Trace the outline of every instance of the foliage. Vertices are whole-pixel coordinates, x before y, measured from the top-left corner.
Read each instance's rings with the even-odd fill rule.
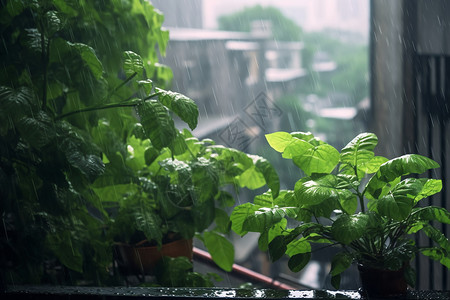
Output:
[[[101,175],[109,171],[102,160],[103,136],[97,135],[103,122],[111,123],[111,130],[103,133],[120,137],[113,143],[120,144],[138,121],[131,111],[135,107],[143,120],[144,134],[159,148],[172,144],[177,135],[163,136],[156,133],[162,126],[166,132],[176,132],[167,109],[180,114],[180,109],[184,109],[182,118],[191,126],[196,126],[196,107],[190,99],[153,87],[154,83],[162,85],[169,83],[171,74],[167,67],[157,64],[157,46],[163,54],[168,38],[168,32],[161,29],[163,18],[147,1],[70,1],[52,0],[24,1],[1,1],[0,9],[1,31],[0,63],[2,71],[0,77],[0,180],[2,230],[0,244],[2,255],[2,270],[8,273],[3,277],[18,283],[22,282],[33,283],[53,281],[60,283],[64,276],[47,272],[52,265],[63,264],[74,284],[79,279],[98,284],[108,276],[107,272],[112,259],[108,241],[104,237],[104,210],[91,185]],[[143,59],[133,51],[143,53]]]
[[[450,268],[450,242],[440,231],[433,226],[434,222],[450,224],[450,214],[446,209],[434,206],[422,206],[420,201],[439,192],[443,186],[441,180],[424,178],[415,176],[440,166],[435,161],[414,153],[389,160],[373,153],[378,140],[374,134],[364,133],[357,136],[339,152],[335,148],[316,138],[311,133],[295,132],[276,132],[265,136],[271,147],[282,154],[283,158],[289,159],[307,175],[298,180],[293,190],[282,190],[276,198],[269,192],[255,197],[253,203],[246,203],[236,207],[231,216],[233,230],[241,236],[249,232],[260,232],[259,245],[262,250],[268,250],[273,262],[286,254],[290,257],[288,264],[289,268],[296,272],[301,270],[308,262],[311,256],[311,244],[325,244],[324,248],[339,245],[341,250],[333,259],[331,267],[332,284],[338,289],[340,280],[340,274],[354,262],[372,267],[396,270],[407,264],[406,272],[411,273],[412,269],[408,264],[416,253],[421,253]],[[423,232],[436,243],[433,247],[417,245],[409,235]],[[293,228],[287,227],[287,218],[297,223]]]
[[[157,272],[155,277],[157,285],[165,287],[214,287],[213,280],[217,280],[219,279],[217,275],[210,273],[206,274],[206,275],[195,272],[192,271],[192,263],[185,257],[178,257],[174,258],[168,257],[164,257],[159,263],[157,267]]]
[[[179,133],[171,116],[176,115],[192,129],[197,126],[198,110],[194,102],[183,95],[163,89],[171,82],[171,71],[157,62],[157,49],[164,55],[169,33],[160,28],[164,17],[145,0],[113,1],[71,1],[49,0],[1,2],[0,11],[2,46],[0,50],[2,72],[0,76],[0,172],[2,229],[0,243],[2,258],[2,277],[17,283],[55,282],[61,284],[107,284],[112,260],[112,237],[121,237],[130,240],[137,232],[161,245],[165,234],[174,232],[184,237],[191,237],[198,232],[206,231],[202,238],[225,269],[231,269],[233,248],[223,236],[229,229],[228,215],[214,206],[216,202],[230,205],[232,198],[219,188],[230,183],[238,187],[257,188],[267,183],[276,194],[278,190],[278,177],[266,160],[226,148],[210,145],[211,141],[197,141],[187,130]],[[206,230],[214,220],[219,228]],[[200,280],[192,274],[193,285]],[[62,265],[63,272],[55,271]]]
[[[271,6],[264,7],[260,5],[258,5],[251,7],[247,7],[239,12],[219,17],[218,21],[220,30],[251,32],[253,22],[270,21],[272,27],[273,39],[281,41],[299,41],[302,34],[301,28],[292,20],[284,16],[280,10]]]
[[[173,143],[172,150],[165,148],[160,151],[147,139],[139,139],[134,132],[127,140],[126,156],[114,159],[120,149],[109,149],[109,153],[105,153],[106,172],[94,182],[94,190],[106,210],[111,212],[108,224],[108,233],[114,241],[135,244],[146,239],[152,244],[161,246],[168,237],[189,239],[196,237],[203,241],[215,262],[224,270],[231,271],[234,260],[234,247],[225,237],[230,231],[230,221],[226,209],[235,204],[233,197],[225,189],[229,184],[237,189],[243,187],[254,189],[259,188],[267,184],[276,196],[279,189],[279,182],[276,172],[263,157],[251,156],[236,150],[215,145],[212,140],[197,140],[188,130],[184,130]],[[116,137],[110,137],[112,143]]]

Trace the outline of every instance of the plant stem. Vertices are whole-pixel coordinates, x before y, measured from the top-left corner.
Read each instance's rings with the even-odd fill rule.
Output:
[[[132,103],[118,103],[107,105],[94,107],[90,107],[73,111],[69,112],[70,113],[63,114],[57,117],[56,116],[56,120],[62,119],[69,116],[80,113],[106,109],[122,107],[133,107],[137,105],[137,103],[133,101]]]
[[[365,212],[364,202],[363,195],[358,192],[358,196],[361,208],[362,213],[366,213]]]
[[[56,121],[72,115],[80,113],[106,109],[124,107],[133,107],[152,98],[161,94],[163,94],[161,92],[157,92],[157,93],[152,94],[141,100],[140,99],[131,101],[127,103],[128,102],[122,102],[100,106],[92,107],[85,108],[69,112],[56,117]],[[126,101],[128,100],[123,100]]]
[[[112,90],[111,94],[109,95],[112,95],[134,78],[137,74],[137,72],[134,73],[123,81],[122,83]]]

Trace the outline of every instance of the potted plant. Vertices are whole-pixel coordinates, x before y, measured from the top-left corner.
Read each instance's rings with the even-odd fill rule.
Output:
[[[272,166],[262,157],[248,155],[240,151],[214,144],[212,140],[198,140],[186,129],[178,133],[177,138],[170,147],[156,149],[151,140],[142,136],[142,128],[138,125],[128,138],[123,158],[115,159],[120,150],[109,147],[105,155],[107,171],[94,182],[94,190],[108,212],[109,220],[106,226],[108,234],[115,245],[125,273],[138,274],[154,274],[155,266],[162,256],[175,256],[184,255],[192,260],[192,239],[195,237],[202,241],[219,267],[226,271],[231,271],[234,260],[234,246],[224,237],[230,232],[230,222],[227,210],[236,203],[228,187],[238,189],[244,187],[255,189],[267,184],[275,193],[279,188],[278,176]]]
[[[363,290],[370,295],[383,296],[404,294],[408,284],[413,285],[415,277],[410,262],[419,253],[438,261],[449,269],[450,265],[449,251],[450,242],[431,222],[450,223],[450,213],[441,207],[423,205],[421,200],[441,191],[442,184],[440,180],[418,177],[422,173],[440,166],[435,161],[417,154],[404,155],[390,160],[373,153],[378,141],[373,133],[360,133],[339,152],[332,146],[314,137],[311,133],[295,132],[275,132],[266,136],[270,146],[302,170],[305,176],[298,180],[293,190],[284,190],[276,197],[270,191],[254,198],[254,203],[246,203],[236,207],[231,216],[233,230],[243,236],[249,231],[260,233],[259,245],[262,250],[267,250],[273,262],[286,254],[290,257],[288,263],[289,268],[297,273],[310,261],[312,244],[339,247],[339,252],[332,258],[330,274],[333,287],[339,288],[340,274],[353,263],[358,264]],[[423,232],[436,243],[433,247],[417,245],[413,235]],[[292,220],[296,225],[287,226],[287,219]]]
[[[179,101],[178,95],[162,89],[156,90],[154,83],[163,89],[171,80],[170,68],[157,63],[157,48],[162,55],[168,40],[168,31],[162,29],[163,16],[147,1],[7,1],[0,4],[2,46],[0,64],[3,71],[0,75],[0,212],[1,219],[0,248],[2,253],[0,281],[19,283],[55,282],[61,284],[105,284],[109,282],[109,268],[113,256],[104,232],[106,215],[92,184],[102,174],[104,179],[111,171],[104,158],[117,159],[121,153],[104,155],[106,136],[118,136],[114,143],[124,145],[127,137],[138,121],[135,112],[139,114],[145,137],[152,140],[153,147],[164,147],[176,139],[178,135],[168,112],[178,113],[182,107],[183,119],[191,126],[198,121],[195,102],[185,98]],[[108,131],[103,130],[105,122],[109,124]],[[133,51],[144,53],[143,59]],[[111,150],[117,147],[112,143]]]

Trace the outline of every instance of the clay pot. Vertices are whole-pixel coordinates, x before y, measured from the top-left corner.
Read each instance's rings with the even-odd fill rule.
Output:
[[[193,243],[192,239],[189,240],[181,239],[162,245],[161,249],[156,246],[139,246],[146,243],[143,241],[135,245],[130,245],[121,243],[117,243],[115,246],[116,253],[119,270],[122,274],[129,275],[141,274],[142,275],[153,275],[157,263],[161,260],[163,256],[174,257],[184,256],[193,261]]]
[[[407,285],[404,273],[405,267],[395,271],[389,270],[380,269],[358,265],[358,269],[359,271],[362,288],[362,292],[363,296],[376,297],[393,297],[404,296],[407,291]]]

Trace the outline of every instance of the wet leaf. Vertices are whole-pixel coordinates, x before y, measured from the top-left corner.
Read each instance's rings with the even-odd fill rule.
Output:
[[[124,64],[123,66],[125,73],[128,77],[133,75],[135,73],[139,74],[141,76],[143,73],[144,69],[144,65],[141,56],[131,51],[125,51],[123,54],[124,60]]]
[[[287,249],[286,242],[285,244],[284,236],[277,236],[272,239],[272,241],[268,244],[269,256],[270,260],[273,262],[281,258],[285,253]]]
[[[331,225],[331,232],[334,239],[341,243],[346,245],[359,238],[363,236],[366,232],[367,227],[369,220],[369,216],[365,214],[360,213],[356,215],[350,215],[344,214],[337,218],[335,222]]]
[[[284,152],[286,147],[290,144],[293,139],[291,135],[292,134],[290,134],[286,132],[277,132],[269,134],[265,136],[270,146],[274,149],[279,152]]]
[[[256,211],[261,207],[250,203],[246,203],[235,207],[230,217],[230,218],[232,222],[232,230],[237,233],[237,234],[242,236],[244,235],[249,231],[244,230],[243,227],[245,221],[249,216],[253,215],[255,211]]]
[[[294,190],[297,199],[301,205],[317,205],[325,201],[342,200],[344,204],[348,204],[351,210],[353,203],[346,203],[347,201],[351,201],[353,194],[349,189],[340,187],[342,180],[336,176],[331,174],[321,175],[319,173],[296,183]]]
[[[204,241],[205,245],[213,260],[219,267],[226,271],[231,271],[233,266],[234,260],[234,246],[223,236],[212,231],[205,231],[203,235],[204,237]]]
[[[345,252],[338,252],[333,258],[331,264],[330,276],[335,276],[340,274],[344,271],[349,268],[352,263],[353,259],[351,255]]]
[[[294,272],[298,272],[302,270],[308,263],[309,262],[311,257],[311,253],[309,252],[307,253],[303,253],[297,254],[291,257],[288,262],[288,266],[290,270]]]
[[[172,118],[171,118],[166,109],[162,104],[155,100],[150,100],[142,103],[137,106],[137,110],[140,117],[142,125],[147,136],[151,140],[152,144],[155,148],[159,150],[170,145],[177,135]]]
[[[198,108],[194,101],[184,95],[175,92],[162,90],[163,89],[156,88],[157,93],[159,93],[158,97],[159,101],[173,112],[185,122],[187,123],[192,130],[197,127],[198,117]]]
[[[365,174],[364,170],[360,169],[360,166],[364,166],[368,164],[374,157],[374,153],[373,151],[377,144],[378,140],[375,134],[371,133],[362,133],[357,136],[350,142],[341,150],[340,159],[342,163],[347,164],[351,167],[358,169],[358,174],[353,174],[358,176],[360,180]]]
[[[376,199],[383,195],[386,191],[385,187],[389,184],[390,185],[401,177],[411,174],[421,174],[430,169],[437,168],[440,166],[435,161],[423,156],[415,154],[409,154],[388,161],[380,166],[380,169],[371,178],[366,186],[367,194],[373,198]]]

